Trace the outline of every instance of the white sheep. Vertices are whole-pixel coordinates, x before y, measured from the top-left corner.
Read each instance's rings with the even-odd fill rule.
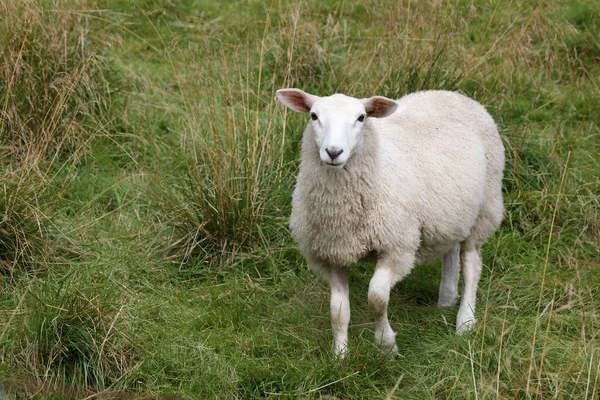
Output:
[[[291,232],[310,268],[329,283],[331,291],[330,308],[336,354],[343,357],[347,351],[347,336],[350,313],[348,280],[349,266],[370,255],[377,256],[375,271],[369,285],[368,303],[376,318],[375,342],[383,351],[396,351],[395,334],[388,321],[387,310],[391,288],[408,274],[414,266],[443,254],[442,273],[438,303],[441,307],[454,305],[458,297],[459,259],[463,267],[464,290],[456,321],[457,334],[470,329],[475,323],[476,292],[482,266],[481,246],[498,227],[503,217],[502,180],[504,164],[504,148],[493,119],[480,104],[458,93],[443,91],[427,91],[410,94],[397,101],[378,96],[367,99],[358,99],[339,94],[321,98],[296,89],[277,90],[277,98],[286,106],[298,112],[310,113],[311,119],[304,132],[300,168],[292,200]]]

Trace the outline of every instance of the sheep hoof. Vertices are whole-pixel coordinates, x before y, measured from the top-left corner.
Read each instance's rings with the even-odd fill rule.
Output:
[[[335,356],[340,360],[342,360],[346,358],[347,352],[347,348],[348,347],[344,346],[343,347],[335,349]]]
[[[473,316],[472,318],[460,321],[457,318],[456,331],[456,335],[460,335],[469,331],[473,329],[473,328],[476,324],[476,320]]]

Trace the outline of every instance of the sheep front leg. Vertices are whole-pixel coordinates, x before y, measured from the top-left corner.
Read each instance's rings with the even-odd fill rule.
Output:
[[[369,307],[375,315],[375,344],[385,352],[397,352],[398,349],[395,342],[396,333],[392,329],[389,323],[387,312],[393,276],[391,265],[382,261],[378,261],[375,272],[369,284],[368,299]]]
[[[331,291],[330,304],[330,310],[331,322],[334,333],[334,343],[335,353],[339,358],[344,358],[347,352],[348,340],[348,328],[350,317],[349,287],[348,280],[348,276],[349,272],[348,268],[335,268],[331,267],[329,278],[329,283]]]

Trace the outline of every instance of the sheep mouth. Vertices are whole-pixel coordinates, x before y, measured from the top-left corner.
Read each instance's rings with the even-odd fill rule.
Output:
[[[328,168],[335,169],[340,169],[344,167],[345,163],[338,163],[328,162],[324,162],[324,163]]]

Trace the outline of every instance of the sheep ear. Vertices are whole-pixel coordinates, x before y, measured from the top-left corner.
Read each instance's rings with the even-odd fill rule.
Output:
[[[319,97],[307,93],[299,89],[291,88],[277,90],[276,95],[277,99],[284,105],[293,110],[299,112],[307,113],[311,111],[312,106],[319,98]]]
[[[398,105],[395,101],[385,97],[379,96],[375,96],[370,98],[361,100],[365,108],[368,117],[372,117],[379,118],[385,117],[393,113],[397,109]]]

